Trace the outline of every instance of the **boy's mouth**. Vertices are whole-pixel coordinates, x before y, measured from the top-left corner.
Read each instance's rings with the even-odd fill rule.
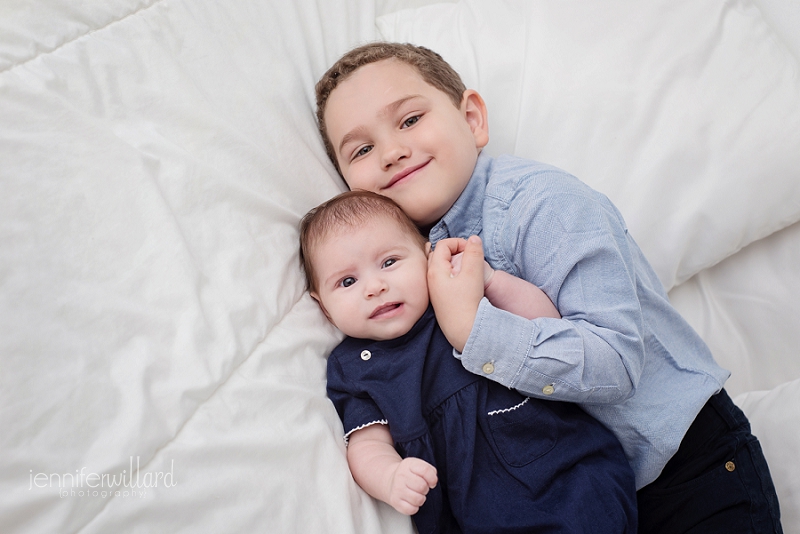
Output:
[[[402,303],[398,302],[388,303],[377,307],[372,313],[369,318],[374,319],[389,317],[394,315],[396,311],[402,307]]]
[[[394,175],[388,183],[383,189],[389,189],[397,183],[403,180],[412,174],[426,166],[431,160],[429,159],[422,163],[414,166],[408,167],[400,171]]]

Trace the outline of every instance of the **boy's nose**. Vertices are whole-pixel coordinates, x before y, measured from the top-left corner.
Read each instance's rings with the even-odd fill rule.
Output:
[[[382,155],[383,157],[383,163],[384,169],[388,169],[393,165],[397,163],[401,160],[409,157],[411,154],[410,148],[406,144],[400,143],[394,143],[385,149]]]

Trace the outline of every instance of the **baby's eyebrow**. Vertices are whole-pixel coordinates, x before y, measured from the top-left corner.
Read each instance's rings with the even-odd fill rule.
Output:
[[[349,274],[350,270],[349,268],[345,268],[347,269],[342,269],[331,274],[322,282],[327,286],[328,286],[336,282],[340,279],[344,277]]]

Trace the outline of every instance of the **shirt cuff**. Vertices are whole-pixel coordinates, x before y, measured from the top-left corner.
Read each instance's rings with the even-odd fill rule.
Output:
[[[529,354],[522,358],[502,358],[492,348],[495,344],[493,340],[500,338],[505,340],[504,346],[530,351],[530,332],[526,329],[521,329],[497,316],[508,313],[493,307],[485,296],[480,302],[476,318],[463,352],[455,356],[460,359],[465,369],[475,374],[486,377],[509,387],[514,387],[525,359]],[[491,335],[486,335],[485,329],[490,329]]]

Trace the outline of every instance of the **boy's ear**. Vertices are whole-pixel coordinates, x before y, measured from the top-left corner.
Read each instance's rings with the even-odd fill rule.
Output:
[[[463,93],[461,109],[476,141],[476,146],[479,150],[487,145],[489,140],[488,119],[488,112],[484,100],[476,90],[468,89]]]

